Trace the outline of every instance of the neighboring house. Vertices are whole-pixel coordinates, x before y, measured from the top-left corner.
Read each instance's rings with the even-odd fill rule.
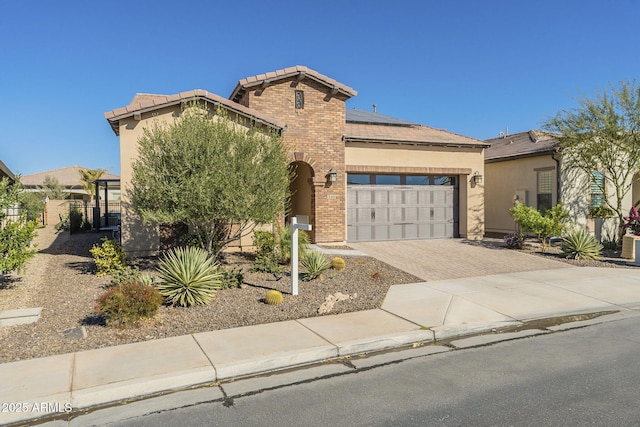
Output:
[[[613,239],[616,234],[617,220],[613,218],[607,220],[602,228],[589,214],[590,209],[603,205],[605,197],[615,197],[613,189],[604,195],[594,183],[596,179],[604,182],[604,171],[594,171],[590,177],[579,171],[563,168],[562,157],[555,147],[555,139],[541,131],[531,131],[502,136],[485,141],[491,145],[485,152],[485,209],[486,231],[487,235],[503,235],[516,231],[516,225],[508,211],[517,202],[521,202],[542,212],[561,202],[569,212],[572,224],[577,227],[587,229],[601,239]],[[634,188],[623,201],[623,209],[630,209],[633,198],[640,193],[640,189]]]
[[[482,141],[375,113],[346,108],[345,102],[358,93],[353,89],[306,67],[297,66],[240,80],[228,99],[203,90],[199,90],[170,95],[137,94],[128,106],[105,113],[105,117],[120,140],[122,189],[130,188],[133,163],[137,155],[137,140],[152,120],[169,121],[180,114],[186,103],[195,97],[227,112],[230,117],[248,118],[262,126],[280,131],[290,150],[289,158],[297,173],[292,183],[291,215],[314,226],[310,236],[316,243],[340,243],[354,241],[464,237],[475,239],[484,235],[484,186],[480,183],[484,170],[484,150],[487,144]],[[125,252],[144,254],[156,251],[159,246],[158,234],[154,228],[144,226],[132,210],[122,209],[122,241]],[[123,202],[129,201],[129,195],[123,190]]]
[[[18,205],[13,206],[15,207],[10,207],[0,214],[1,221],[0,222],[0,227],[3,227],[5,222],[7,218],[14,220],[19,218],[20,212]],[[0,160],[0,180],[6,178],[9,180],[10,184],[14,184],[16,182],[16,178],[13,172]]]
[[[43,184],[47,176],[55,178],[58,182],[64,188],[63,192],[67,193],[67,199],[91,200],[91,194],[85,189],[81,180],[80,170],[85,170],[90,169],[79,166],[72,166],[26,175],[21,178],[22,186],[28,191],[39,191]],[[106,198],[110,201],[116,201],[120,199],[120,191],[119,176],[105,172],[100,179],[108,182],[105,196],[105,184],[100,185],[99,197],[102,201]]]
[[[16,178],[13,172],[0,160],[0,179],[4,177],[8,178],[12,183],[15,183],[16,179]]]

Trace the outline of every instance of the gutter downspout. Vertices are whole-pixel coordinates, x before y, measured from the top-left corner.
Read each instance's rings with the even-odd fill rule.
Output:
[[[552,159],[556,162],[556,187],[557,197],[556,204],[561,202],[561,190],[562,192],[561,183],[561,172],[560,165],[561,167],[561,162],[560,158],[555,156],[560,154],[559,150],[555,149],[557,150],[551,155]]]

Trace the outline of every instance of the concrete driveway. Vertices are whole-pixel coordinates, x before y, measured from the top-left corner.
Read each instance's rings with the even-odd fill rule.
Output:
[[[571,267],[568,264],[528,254],[515,250],[506,249],[500,242],[494,240],[474,241],[463,239],[432,239],[430,240],[410,240],[349,243],[350,247],[359,250],[388,264],[410,273],[426,281],[441,280],[497,274]]]

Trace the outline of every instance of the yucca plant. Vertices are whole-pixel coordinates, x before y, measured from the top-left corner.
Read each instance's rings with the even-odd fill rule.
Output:
[[[330,262],[325,255],[318,251],[315,250],[311,250],[306,252],[301,261],[306,270],[303,274],[303,280],[308,281],[312,280],[321,276],[324,271],[331,267],[331,263]]]
[[[575,230],[568,233],[566,237],[563,238],[562,247],[562,251],[567,258],[578,259],[595,259],[599,257],[603,247],[594,236],[590,234],[585,230]]]
[[[175,305],[187,306],[206,304],[214,298],[216,290],[223,288],[223,275],[218,265],[203,249],[196,247],[178,247],[166,252],[158,267],[160,279],[156,286],[168,302]]]

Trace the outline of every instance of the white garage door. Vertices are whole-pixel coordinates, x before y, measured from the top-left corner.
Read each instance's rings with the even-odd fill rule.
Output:
[[[347,239],[352,242],[365,241],[442,238],[451,238],[456,236],[458,231],[457,216],[457,191],[454,185],[347,185]]]

